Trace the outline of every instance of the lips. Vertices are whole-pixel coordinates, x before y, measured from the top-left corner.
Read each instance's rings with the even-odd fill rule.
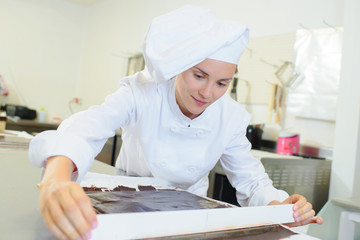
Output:
[[[202,106],[206,104],[208,103],[206,102],[204,102],[197,99],[193,97],[192,97],[196,103],[197,105]]]

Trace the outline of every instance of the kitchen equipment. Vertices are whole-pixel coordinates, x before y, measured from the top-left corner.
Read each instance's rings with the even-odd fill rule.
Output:
[[[237,88],[238,78],[236,73],[233,79],[233,82],[232,88],[231,90],[230,95],[236,102],[237,100]],[[237,70],[236,71],[237,73]]]
[[[36,118],[37,114],[36,110],[31,109],[25,106],[17,105],[8,104],[1,106],[1,110],[3,110],[7,112],[7,116],[13,117],[16,116],[20,117],[21,119],[25,119],[32,120]]]
[[[280,154],[289,155],[298,154],[299,152],[299,135],[295,133],[284,132],[280,132],[278,138],[276,149],[276,152]]]
[[[272,181],[274,187],[285,191],[289,194],[299,194],[304,196],[308,201],[312,203],[314,211],[318,213],[328,200],[331,168],[332,161],[330,160],[308,159],[290,156],[280,156],[276,154],[268,155],[269,156],[260,157],[261,162],[264,166],[266,172]],[[208,197],[235,205],[237,203],[236,194],[236,189],[232,187],[225,174],[224,170],[219,161],[209,175],[209,188]]]
[[[246,136],[251,144],[252,145],[252,149],[256,149],[260,150],[262,143],[262,136],[263,132],[264,124],[256,124],[254,125],[249,125],[247,128]]]

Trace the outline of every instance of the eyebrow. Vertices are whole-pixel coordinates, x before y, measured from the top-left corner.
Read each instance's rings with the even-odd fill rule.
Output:
[[[197,67],[193,67],[203,73],[204,75],[209,76],[209,74],[203,70]],[[221,81],[231,81],[232,80],[232,76],[231,78],[227,78],[219,79]]]
[[[201,69],[197,67],[193,67],[200,71],[204,74],[208,76],[210,75]]]

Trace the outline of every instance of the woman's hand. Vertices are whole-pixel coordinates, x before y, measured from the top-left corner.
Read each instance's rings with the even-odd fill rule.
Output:
[[[73,163],[70,159],[59,156],[58,157],[50,158],[47,163],[45,173],[42,181],[40,185],[40,211],[49,230],[59,239],[90,239],[91,235],[91,230],[96,227],[97,223],[96,214],[91,204],[90,200],[86,195],[81,186],[70,180],[72,169],[74,169]],[[70,161],[70,166],[68,161]]]
[[[293,216],[295,220],[295,222],[286,224],[284,225],[291,227],[295,227],[310,224],[308,223],[313,223],[322,224],[324,220],[320,217],[315,216],[315,212],[312,208],[312,204],[308,202],[307,202],[306,198],[300,195],[296,194],[294,194],[280,203],[276,201],[273,201],[269,203],[269,205],[284,204],[294,204],[293,207]]]

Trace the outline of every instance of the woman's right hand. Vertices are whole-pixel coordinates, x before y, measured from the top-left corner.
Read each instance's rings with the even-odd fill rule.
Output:
[[[91,230],[97,226],[96,214],[91,204],[90,200],[86,195],[81,186],[76,183],[71,181],[71,174],[74,168],[73,162],[68,158],[61,156],[57,156],[48,159],[44,176],[40,185],[40,211],[49,230],[59,239],[90,239],[91,235]]]

